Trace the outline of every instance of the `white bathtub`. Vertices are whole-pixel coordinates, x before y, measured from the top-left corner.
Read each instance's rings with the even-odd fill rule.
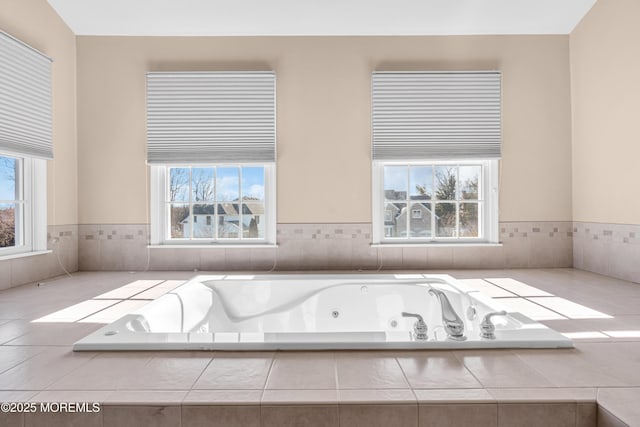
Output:
[[[343,274],[297,275],[211,276],[202,275],[195,277],[182,286],[75,343],[74,350],[262,350],[285,349],[445,349],[468,348],[556,348],[574,346],[569,339],[541,324],[515,312],[492,318],[495,328],[495,339],[481,338],[480,323],[487,313],[505,310],[498,302],[446,275]],[[430,287],[444,292],[464,326],[463,338],[454,339],[443,327],[442,308],[438,299],[429,292]],[[414,330],[415,318],[402,317],[402,311],[422,315],[428,328],[427,339],[418,339]]]

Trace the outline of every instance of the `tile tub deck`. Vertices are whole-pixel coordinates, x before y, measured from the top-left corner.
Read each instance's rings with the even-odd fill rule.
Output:
[[[71,352],[73,342],[97,329],[122,310],[145,303],[198,272],[84,272],[0,292],[0,402],[101,402],[100,413],[0,413],[0,426],[68,425],[73,422],[88,426],[160,425],[165,426],[284,426],[288,425],[331,426],[397,426],[464,425],[469,422],[483,426],[596,426],[640,425],[640,347],[640,285],[573,269],[538,269],[530,270],[478,270],[440,271],[461,279],[509,278],[606,314],[611,318],[584,318],[572,312],[543,322],[561,332],[586,333],[573,350],[359,351],[276,352]]]

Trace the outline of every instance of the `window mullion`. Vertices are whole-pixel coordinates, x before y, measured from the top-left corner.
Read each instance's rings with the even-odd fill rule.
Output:
[[[217,180],[217,167],[213,167],[213,181],[214,191],[213,195],[214,213],[214,219],[213,217],[214,223],[213,225],[214,229],[214,239],[217,240],[219,239],[218,232],[218,227],[219,221],[218,214],[218,205],[217,201],[218,197]]]
[[[460,179],[460,166],[459,163],[456,167],[456,186],[455,190],[456,198],[456,209],[455,228],[455,232],[454,236],[457,238],[460,238],[460,202],[461,198]]]
[[[193,192],[192,183],[193,178],[192,175],[192,167],[189,167],[189,194],[188,198],[189,204],[190,224],[191,224],[189,236],[189,240],[193,240],[195,225],[195,219],[193,201],[192,196]]]
[[[244,229],[243,220],[243,204],[242,181],[242,167],[238,167],[238,175],[239,173],[238,179],[239,187],[238,191],[239,197],[238,209],[239,219],[238,225],[239,231],[239,239],[243,241],[243,227]]]

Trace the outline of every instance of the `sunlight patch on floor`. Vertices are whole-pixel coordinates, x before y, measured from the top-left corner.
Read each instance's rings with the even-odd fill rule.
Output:
[[[162,296],[183,284],[185,280],[137,280],[120,287],[99,295],[91,299],[67,307],[32,321],[32,323],[101,323],[108,324]]]
[[[582,339],[607,339],[610,337],[599,331],[588,331],[586,332],[567,332],[561,334],[568,338],[577,340]]]
[[[616,338],[640,338],[640,330],[629,330],[625,331],[603,331],[603,334],[604,333],[611,337]]]
[[[554,296],[547,292],[526,284],[517,280],[510,278],[486,278],[485,280],[491,283],[522,297],[552,296]]]

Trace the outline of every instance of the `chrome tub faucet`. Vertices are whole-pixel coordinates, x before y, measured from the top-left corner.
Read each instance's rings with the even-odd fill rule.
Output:
[[[453,308],[446,294],[440,290],[431,287],[428,292],[436,297],[440,303],[442,315],[442,320],[444,329],[450,339],[458,341],[462,341],[466,339],[464,335],[464,322],[458,315]]]

